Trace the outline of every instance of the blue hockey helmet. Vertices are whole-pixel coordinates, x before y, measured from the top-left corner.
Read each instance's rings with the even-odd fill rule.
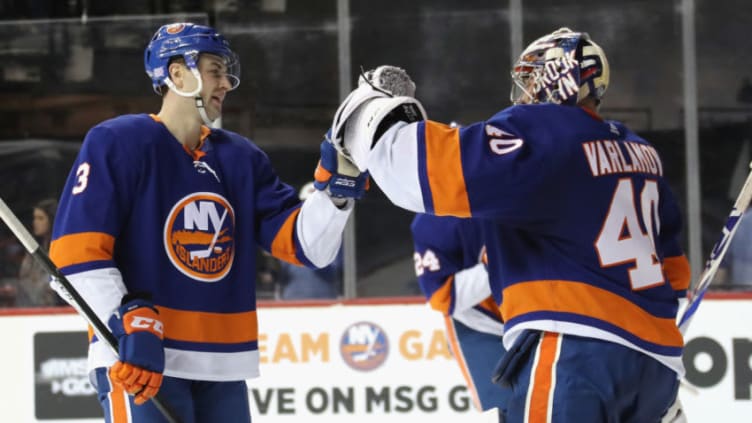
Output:
[[[194,96],[199,93],[201,85],[194,93],[183,93],[175,89],[169,78],[168,67],[171,59],[175,57],[182,57],[186,65],[200,82],[201,81],[197,68],[200,53],[207,53],[221,57],[224,61],[227,68],[226,75],[230,84],[231,90],[238,87],[240,80],[240,67],[237,55],[230,48],[228,41],[212,27],[190,23],[175,23],[161,26],[154,35],[144,52],[144,62],[147,75],[151,78],[154,91],[161,95],[161,87],[168,85],[179,94],[186,96]]]
[[[601,47],[591,40],[587,33],[573,31],[568,28],[561,28],[534,41],[521,54],[511,73],[514,84],[510,95],[512,103],[552,103],[570,105],[575,105],[587,97],[592,97],[599,103],[609,84],[609,64]]]

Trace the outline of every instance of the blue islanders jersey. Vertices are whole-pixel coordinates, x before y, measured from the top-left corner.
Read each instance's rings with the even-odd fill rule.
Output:
[[[324,194],[311,197],[302,207],[293,188],[279,181],[266,155],[250,141],[232,132],[202,127],[201,145],[193,151],[186,149],[154,115],[126,115],[101,123],[89,131],[64,188],[54,226],[50,256],[105,324],[125,293],[149,292],[164,324],[165,374],[180,378],[217,381],[246,379],[258,375],[258,329],[255,292],[256,248],[262,247],[280,259],[300,265],[322,266],[335,257],[341,241],[341,232],[349,212],[338,210]],[[111,365],[116,358],[95,336],[90,346],[89,368]]]
[[[492,296],[484,261],[485,250],[480,224],[471,219],[464,219],[448,216],[442,217],[426,214],[417,214],[413,220],[411,227],[414,245],[414,259],[417,279],[420,287],[432,308],[458,320],[471,329],[500,336],[503,334],[503,325],[499,308]]]
[[[504,342],[508,349],[522,330],[527,328],[602,339],[619,343],[648,354],[683,375],[681,356],[684,341],[675,323],[679,297],[685,295],[689,282],[689,266],[678,241],[682,224],[680,211],[664,177],[664,165],[655,148],[620,123],[603,120],[582,108],[547,104],[511,106],[485,121],[457,129],[430,120],[392,125],[370,152],[367,163],[372,177],[394,203],[418,213],[482,218],[487,249],[492,293],[501,305],[505,326]]]
[[[447,338],[474,401],[479,410],[498,408],[505,411],[511,391],[503,389],[492,382],[491,377],[497,363],[505,353],[502,343],[504,328],[500,310],[491,293],[486,265],[486,255],[481,225],[473,219],[417,214],[413,220],[411,227],[415,249],[414,254],[415,269],[419,284],[432,308],[444,314]]]

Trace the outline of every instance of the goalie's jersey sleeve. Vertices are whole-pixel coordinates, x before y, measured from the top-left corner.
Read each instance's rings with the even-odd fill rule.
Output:
[[[256,376],[258,372],[258,335],[255,292],[256,250],[259,245],[279,258],[300,264],[312,265],[300,245],[295,223],[302,208],[294,189],[279,181],[266,155],[250,141],[228,131],[203,128],[202,144],[193,152],[186,150],[156,117],[144,114],[122,116],[102,123],[90,130],[65,185],[55,223],[50,256],[105,322],[125,291],[150,293],[164,323],[164,340],[167,375],[200,380],[239,380]],[[90,350],[90,366],[110,365],[115,358],[94,337]]]
[[[416,274],[420,287],[432,308],[458,320],[473,330],[498,335],[503,334],[503,325],[499,308],[492,296],[485,263],[485,251],[480,224],[471,219],[465,219],[448,216],[442,217],[426,214],[417,214],[413,220],[411,227],[414,244],[414,258]]]
[[[683,339],[675,324],[679,297],[689,285],[689,265],[679,245],[680,212],[664,177],[664,165],[654,147],[618,122],[605,121],[579,107],[539,104],[510,107],[483,121],[459,129],[431,121],[396,124],[386,131],[367,157],[371,176],[394,203],[416,212],[482,218],[489,261],[489,275],[493,294],[502,307],[507,348],[524,327],[610,340],[647,353],[681,374]]]

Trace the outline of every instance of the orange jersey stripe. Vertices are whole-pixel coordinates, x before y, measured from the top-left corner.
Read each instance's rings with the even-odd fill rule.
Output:
[[[482,411],[481,403],[476,388],[470,375],[470,372],[463,354],[460,348],[452,317],[445,316],[444,320],[446,328],[448,341],[451,349],[460,369],[467,386],[471,393],[474,404],[478,411]]]
[[[621,296],[599,288],[580,282],[556,280],[544,280],[518,283],[505,288],[503,292],[502,315],[507,322],[516,317],[527,313],[540,311],[561,312],[591,317],[609,323],[625,330],[648,342],[663,346],[683,347],[683,339],[673,318],[662,318],[656,317]]]
[[[558,355],[561,339],[563,335],[549,332],[544,332],[538,347],[537,355],[534,366],[532,370],[532,382],[530,388],[528,403],[528,418],[526,421],[530,423],[544,423],[549,422],[549,411],[551,407],[552,397],[554,386],[554,380],[555,364]]]
[[[277,258],[296,265],[303,265],[296,257],[296,251],[293,239],[296,219],[301,209],[299,208],[291,213],[279,230],[272,243],[271,248],[272,255]]]
[[[449,315],[453,291],[454,277],[450,276],[441,287],[434,291],[429,300],[429,303],[432,309],[439,311],[445,315]]]
[[[172,340],[208,343],[239,343],[257,341],[258,337],[258,327],[256,311],[233,313],[216,313],[180,310],[158,306],[159,316],[164,325],[164,337]]]
[[[108,373],[107,378],[110,385],[110,391],[108,394],[110,409],[112,423],[129,423],[129,403],[127,394],[123,388],[112,383]]]
[[[480,307],[496,316],[500,321],[503,321],[500,308],[492,296],[490,296],[478,304]]]
[[[689,262],[685,255],[680,256],[664,258],[663,267],[664,272],[674,290],[686,290],[690,287],[691,274],[691,270]]]
[[[105,260],[112,260],[114,248],[115,238],[109,234],[98,232],[84,232],[63,236],[53,241],[50,246],[50,251],[49,255],[51,259],[58,268],[94,261]]]
[[[427,174],[430,187],[434,209],[436,215],[453,215],[461,217],[471,217],[470,206],[462,167],[459,134],[459,128],[451,128],[446,125],[431,121],[425,121],[426,164]]]

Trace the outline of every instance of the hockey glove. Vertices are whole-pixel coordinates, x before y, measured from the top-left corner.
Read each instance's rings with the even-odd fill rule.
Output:
[[[531,330],[524,330],[518,337],[513,345],[501,358],[497,364],[492,376],[492,382],[499,385],[504,388],[509,388],[516,381],[518,374],[531,352],[537,344],[540,338],[540,332]]]
[[[119,360],[110,368],[109,373],[112,383],[122,387],[127,393],[135,396],[134,403],[140,405],[152,398],[158,391],[161,385],[165,359],[162,342],[163,338],[163,326],[155,306],[148,300],[127,295],[123,299],[120,307],[110,318],[108,324],[119,343]]]
[[[336,149],[362,171],[367,170],[367,157],[373,144],[394,124],[401,121],[408,123],[426,119],[426,114],[420,102],[414,98],[415,85],[409,76],[403,69],[386,64],[364,73],[359,79],[359,86],[348,95],[339,107],[333,119],[331,141]]]
[[[381,65],[379,67],[366,71],[359,76],[358,83],[359,86],[368,85],[378,90],[385,91],[391,96],[402,96],[415,97],[416,85],[404,69],[389,65]]]
[[[369,179],[368,172],[362,172],[349,160],[335,149],[329,138],[331,131],[327,131],[326,139],[321,143],[320,149],[321,157],[314,174],[314,185],[316,189],[327,192],[331,197],[338,198],[347,198],[360,199],[369,188]]]

